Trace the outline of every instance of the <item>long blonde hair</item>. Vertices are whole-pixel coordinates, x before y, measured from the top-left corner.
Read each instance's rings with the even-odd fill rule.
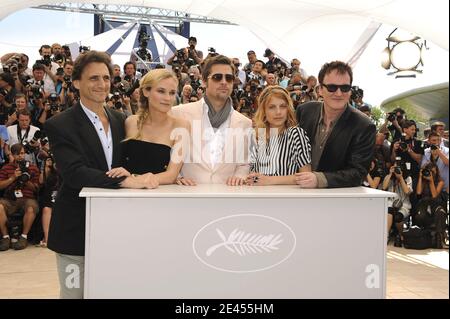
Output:
[[[277,97],[283,99],[288,105],[288,110],[287,117],[283,131],[287,128],[297,125],[297,121],[295,115],[292,101],[289,94],[285,89],[277,85],[272,86],[267,86],[261,93],[258,98],[258,107],[254,117],[255,121],[256,136],[258,136],[258,129],[265,128],[266,130],[266,138],[269,138],[270,125],[266,118],[266,113],[265,108],[269,102],[272,97]]]
[[[142,135],[142,132],[144,124],[150,116],[149,109],[149,103],[148,99],[144,94],[144,89],[148,88],[148,87],[152,88],[156,86],[160,81],[171,78],[176,82],[176,86],[178,87],[178,80],[176,76],[172,71],[165,69],[155,69],[148,72],[140,81],[139,91],[140,95],[139,102],[139,107],[137,113],[138,118],[137,123],[138,132],[133,139],[140,139]]]

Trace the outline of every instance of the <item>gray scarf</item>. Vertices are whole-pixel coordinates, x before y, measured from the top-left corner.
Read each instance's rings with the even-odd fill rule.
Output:
[[[216,112],[214,108],[206,96],[203,98],[208,106],[209,112],[208,110],[208,115],[211,125],[214,129],[218,129],[227,119],[232,109],[232,103],[231,98],[228,99],[224,107],[217,112]]]

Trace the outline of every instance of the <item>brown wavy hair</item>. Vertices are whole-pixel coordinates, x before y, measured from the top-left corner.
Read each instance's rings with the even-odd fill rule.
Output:
[[[150,116],[149,109],[149,105],[148,98],[145,96],[143,91],[148,87],[152,88],[156,86],[160,81],[171,78],[176,82],[176,86],[178,87],[178,80],[176,76],[172,71],[165,69],[155,69],[148,72],[140,81],[139,91],[140,95],[139,102],[139,106],[138,110],[136,114],[138,117],[137,125],[138,129],[138,134],[132,139],[140,139],[142,134],[143,126],[146,121]]]
[[[292,101],[289,94],[285,89],[277,85],[273,86],[267,86],[261,93],[258,98],[258,107],[254,117],[256,127],[256,131],[258,134],[258,129],[262,128],[266,128],[266,137],[269,138],[270,125],[266,118],[266,113],[265,108],[269,102],[272,97],[282,98],[288,105],[287,119],[285,123],[285,127],[283,131],[288,128],[297,125],[297,121],[296,119]]]

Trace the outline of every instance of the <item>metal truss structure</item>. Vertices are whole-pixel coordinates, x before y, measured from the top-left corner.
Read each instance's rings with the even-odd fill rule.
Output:
[[[183,12],[164,9],[149,7],[132,6],[124,5],[102,4],[74,3],[62,2],[57,4],[36,6],[35,9],[40,9],[70,12],[75,12],[100,15],[105,19],[112,19],[125,22],[136,20],[148,21],[150,20],[159,23],[180,24],[183,22],[190,22],[216,24],[229,25],[235,25],[227,21],[209,18],[204,16],[193,15]]]

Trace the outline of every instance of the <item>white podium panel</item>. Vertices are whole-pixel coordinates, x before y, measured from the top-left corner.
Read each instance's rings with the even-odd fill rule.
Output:
[[[386,287],[386,199],[391,193],[363,188],[354,188],[334,190],[303,190],[293,186],[249,187],[230,187],[219,185],[201,185],[194,187],[172,185],[153,190],[124,190],[84,189],[80,195],[87,197],[86,235],[85,298],[366,298],[384,298]]]

